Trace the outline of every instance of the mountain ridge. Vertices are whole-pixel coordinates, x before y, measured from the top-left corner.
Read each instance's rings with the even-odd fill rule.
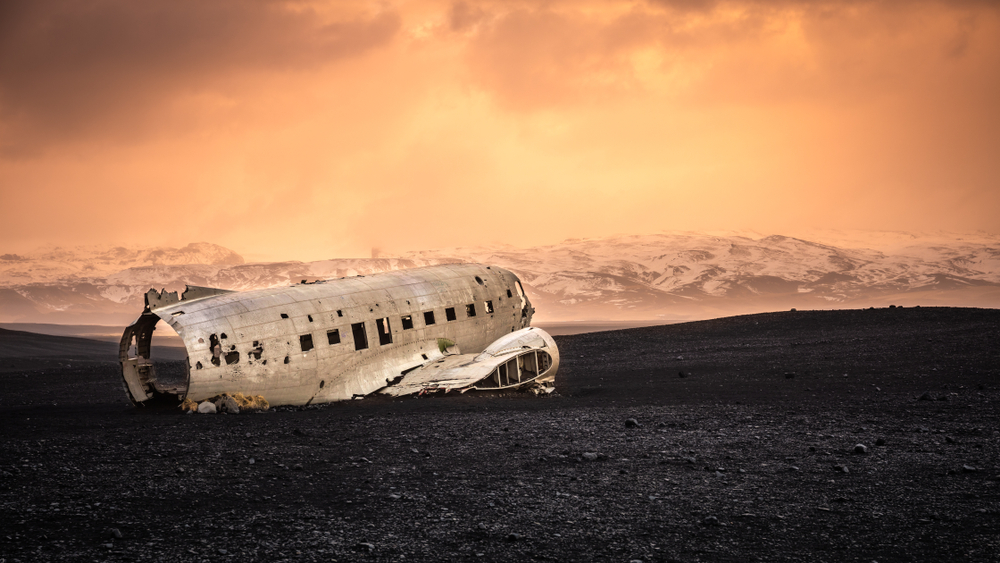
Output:
[[[772,234],[754,239],[746,233],[721,234],[671,232],[648,235],[624,235],[587,239],[570,239],[559,243],[528,248],[498,245],[414,251],[391,257],[248,263],[234,251],[208,243],[196,243],[182,248],[122,249],[50,250],[27,256],[0,255],[0,322],[76,322],[121,324],[142,311],[142,296],[149,288],[182,290],[186,284],[245,290],[453,262],[482,262],[507,268],[520,276],[543,321],[668,319],[689,320],[798,307],[819,309],[898,305],[1000,306],[1000,237],[985,233],[948,237],[893,233],[881,237],[878,248],[842,247],[819,240]],[[183,264],[171,263],[184,259],[197,261]]]

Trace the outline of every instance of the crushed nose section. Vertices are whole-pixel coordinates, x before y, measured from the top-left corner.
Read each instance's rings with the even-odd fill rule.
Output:
[[[498,366],[485,378],[479,381],[474,385],[474,389],[504,389],[514,387],[520,387],[531,383],[539,384],[538,377],[544,375],[548,375],[551,370],[552,362],[552,356],[543,350],[530,350],[516,355]]]
[[[425,393],[430,391],[530,389],[546,393],[553,391],[555,376],[559,362],[559,353],[554,341],[544,330],[529,327],[504,336],[493,343],[478,355],[466,354],[447,355],[414,369],[407,371],[399,381],[379,391],[383,394],[397,396]]]
[[[154,403],[173,404],[180,404],[187,393],[189,382],[189,366],[185,359],[183,371],[164,369],[158,371],[152,357],[152,334],[161,318],[147,309],[137,320],[125,329],[120,344],[119,356],[125,389],[133,404],[150,404]]]
[[[497,364],[490,375],[476,383],[475,389],[500,389],[524,387],[529,384],[532,388],[543,388],[547,393],[554,389],[554,382],[559,363],[559,353],[554,339],[546,331],[533,327],[529,327],[500,338],[485,349],[476,359],[480,362]]]

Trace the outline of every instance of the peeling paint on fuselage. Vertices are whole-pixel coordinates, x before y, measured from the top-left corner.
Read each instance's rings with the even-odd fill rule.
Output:
[[[241,392],[248,395],[263,395],[272,405],[322,403],[371,394],[398,379],[402,372],[442,357],[438,339],[453,341],[463,353],[479,353],[502,336],[529,326],[533,310],[516,275],[504,269],[477,264],[454,264],[390,272],[245,292],[190,288],[182,295],[149,291],[146,311],[123,335],[121,357],[127,393],[137,404],[159,395],[197,401],[225,393]],[[184,389],[157,387],[155,372],[151,373],[148,338],[156,321],[163,319],[180,335],[188,353],[188,378]],[[138,344],[135,358],[128,351],[134,335]],[[360,335],[367,341],[367,348],[357,349]],[[454,308],[456,320],[448,321],[448,308]]]

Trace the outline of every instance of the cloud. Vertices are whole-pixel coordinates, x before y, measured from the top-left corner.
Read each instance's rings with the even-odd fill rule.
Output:
[[[492,4],[473,7],[462,3],[462,14],[478,10],[478,26],[465,49],[471,81],[494,96],[499,104],[516,111],[530,111],[650,93],[710,103],[754,103],[880,95],[887,90],[938,85],[951,60],[970,55],[981,61],[992,58],[997,42],[992,36],[1000,10],[1000,5],[974,0],[907,2],[757,0],[656,0],[646,3],[619,5],[604,3],[586,4],[584,8],[556,2],[515,4],[513,8]],[[994,69],[982,68],[990,76],[998,74]]]
[[[972,2],[730,0],[674,2],[409,0],[371,12],[350,10],[351,3],[298,2],[196,3],[183,0],[171,3],[0,3],[0,138],[9,158],[0,158],[0,239],[7,254],[29,249],[33,243],[102,242],[179,245],[207,239],[245,253],[279,259],[365,255],[373,244],[388,250],[500,241],[525,244],[622,232],[649,232],[664,228],[784,230],[792,227],[1000,230],[997,147],[1000,141],[1000,12],[995,5]]]
[[[551,9],[547,7],[533,8],[520,7],[507,12],[495,13],[492,18],[480,17],[480,27],[467,46],[468,63],[472,77],[482,87],[494,93],[501,104],[517,109],[534,109],[622,93],[634,87],[635,81],[629,60],[632,50],[650,41],[657,29],[659,23],[628,13],[608,18],[604,15]]]
[[[217,1],[181,0],[166,2],[133,2],[126,0],[42,2],[26,1],[4,2],[0,19],[0,114],[3,149],[8,153],[36,151],[50,143],[83,136],[104,136],[142,129],[144,125],[159,125],[157,115],[173,97],[206,93],[239,94],[227,90],[227,80],[238,74],[271,75],[319,68],[336,61],[358,56],[391,40],[401,27],[400,15],[390,10],[371,14],[320,14],[305,5],[275,1]]]
[[[487,15],[487,11],[480,6],[475,5],[465,1],[457,1],[450,6],[448,16],[449,26],[452,31],[462,32],[468,30],[483,20]]]

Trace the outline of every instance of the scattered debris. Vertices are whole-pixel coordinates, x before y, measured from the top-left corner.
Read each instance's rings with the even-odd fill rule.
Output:
[[[240,408],[234,398],[227,395],[223,395],[214,402],[219,413],[239,414]]]
[[[245,395],[241,393],[235,393],[231,395],[225,393],[207,399],[199,403],[187,398],[181,403],[180,407],[183,411],[205,413],[222,413],[237,414],[243,411],[266,411],[270,406],[267,400],[262,395]],[[214,410],[203,410],[203,406],[207,403],[213,404]]]

